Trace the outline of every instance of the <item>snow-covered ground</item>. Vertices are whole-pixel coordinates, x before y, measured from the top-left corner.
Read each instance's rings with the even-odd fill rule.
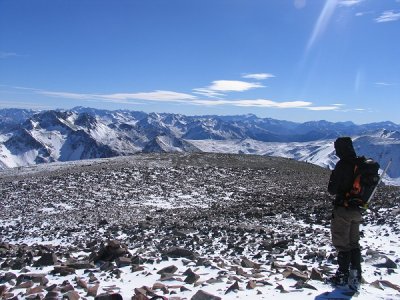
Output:
[[[329,223],[330,200],[325,191],[329,170],[287,159],[240,155],[198,154],[153,154],[138,156],[43,165],[6,171],[0,177],[0,187],[2,191],[0,219],[0,266],[8,259],[15,259],[10,252],[7,257],[4,243],[17,244],[23,258],[25,251],[34,253],[33,261],[38,261],[41,253],[46,249],[55,253],[58,257],[57,267],[72,260],[87,261],[102,249],[100,244],[115,240],[126,245],[130,258],[140,257],[138,265],[117,267],[112,259],[108,270],[101,263],[82,269],[76,269],[71,275],[54,275],[55,265],[35,267],[29,264],[23,269],[0,268],[0,284],[19,299],[29,299],[28,290],[39,286],[35,281],[31,287],[18,287],[10,281],[1,282],[10,271],[17,277],[23,274],[43,274],[48,280],[46,287],[54,285],[60,290],[68,281],[80,298],[95,299],[89,293],[90,288],[98,287],[96,294],[117,292],[125,299],[131,299],[144,286],[169,300],[192,299],[200,290],[224,299],[336,299],[400,299],[400,275],[398,269],[400,260],[399,199],[399,188],[385,187],[380,189],[373,207],[365,214],[361,241],[365,282],[358,294],[339,297],[339,292],[312,275],[314,269],[326,276],[335,271],[334,250],[330,244]],[[171,257],[164,251],[173,246],[189,249],[196,257]],[[185,282],[189,269],[198,276],[194,283]],[[160,274],[162,268],[176,266],[171,275]],[[31,295],[46,295],[46,290]],[[67,293],[58,291],[59,298]]]

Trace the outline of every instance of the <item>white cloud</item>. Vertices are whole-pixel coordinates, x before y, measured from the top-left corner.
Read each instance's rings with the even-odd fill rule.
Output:
[[[374,20],[378,23],[387,22],[400,20],[400,12],[396,12],[393,10],[387,10],[389,11],[385,11],[377,18]]]
[[[337,106],[334,105],[330,106],[318,106],[310,107],[306,107],[306,109],[314,111],[326,111],[337,110],[340,108]]]
[[[244,78],[260,80],[264,80],[266,79],[276,77],[272,74],[266,73],[258,73],[254,74],[248,74],[241,76]]]
[[[364,1],[365,0],[340,0],[338,4],[341,6],[345,6],[348,7],[356,5]]]
[[[218,81],[213,81],[211,86],[208,87],[208,89],[215,91],[227,92],[231,91],[240,92],[248,90],[255,88],[259,88],[264,87],[264,86],[258,83],[254,83],[242,81],[230,80],[216,80]]]

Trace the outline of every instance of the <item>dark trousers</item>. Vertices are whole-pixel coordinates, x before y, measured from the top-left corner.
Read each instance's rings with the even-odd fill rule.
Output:
[[[342,252],[347,252],[353,249],[360,249],[359,242],[360,237],[359,230],[360,224],[362,219],[361,212],[356,208],[347,208],[340,206],[336,206],[333,210],[332,216],[331,227],[332,242],[337,251]]]

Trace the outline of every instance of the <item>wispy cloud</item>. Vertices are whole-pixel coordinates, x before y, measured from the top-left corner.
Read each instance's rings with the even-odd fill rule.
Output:
[[[249,107],[279,108],[283,109],[294,108],[300,108],[312,110],[333,110],[339,108],[335,105],[323,107],[312,107],[313,102],[303,101],[285,101],[281,102],[265,99],[246,99],[230,100],[216,99],[212,100],[200,99],[195,96],[188,94],[169,91],[157,91],[145,93],[126,93],[104,94],[94,94],[62,92],[47,91],[41,90],[34,90],[35,93],[51,97],[58,97],[68,99],[91,101],[96,100],[119,103],[131,103],[128,101],[137,100],[164,102],[178,102],[184,104],[211,106],[219,106],[226,105],[230,106]]]
[[[375,12],[371,11],[363,11],[355,13],[356,18],[357,17],[360,17],[366,15],[372,14]]]
[[[171,91],[167,91],[157,90],[152,92],[130,93],[101,94],[72,93],[68,92],[56,92],[50,91],[36,90],[35,92],[38,94],[54,97],[66,98],[67,99],[90,100],[98,100],[111,101],[121,103],[121,102],[126,103],[131,100],[144,100],[148,101],[169,102],[179,102],[191,100],[196,99],[196,96],[184,93],[179,93]]]
[[[47,105],[39,104],[41,103],[26,102],[8,101],[4,101],[0,100],[0,108],[14,108],[33,109],[40,109],[38,110],[46,109],[50,109],[51,107]]]
[[[78,93],[66,92],[50,91],[38,89],[22,87],[10,87],[15,89],[19,89],[32,92],[43,96],[86,101],[96,101],[117,103],[130,104],[144,104],[133,101],[149,101],[171,103],[179,103],[189,105],[214,106],[226,106],[249,107],[265,108],[286,109],[304,109],[317,111],[330,110],[339,110],[342,104],[334,104],[326,106],[314,106],[312,102],[308,101],[275,101],[268,99],[231,99],[227,100],[223,99],[203,99],[191,94],[168,91],[158,90],[151,92],[127,93],[100,94],[94,93]],[[216,84],[215,88],[220,88],[225,90],[234,88],[230,84],[222,83]]]
[[[306,5],[306,0],[294,0],[294,5],[297,9],[301,9],[305,7]]]
[[[193,93],[197,94],[211,98],[222,98],[220,97],[226,96],[225,95],[219,92],[217,92],[208,88],[195,88],[197,89],[193,89]]]
[[[306,47],[307,51],[308,52],[312,47],[316,41],[324,32],[333,14],[338,3],[337,0],[327,0],[323,8],[315,25]]]
[[[258,73],[254,74],[247,74],[242,76],[243,78],[259,80],[264,80],[266,79],[276,77],[272,74],[266,73]]]
[[[375,82],[375,85],[382,86],[391,86],[396,85],[394,83],[382,82]]]
[[[20,56],[16,53],[10,52],[4,52],[0,51],[0,59],[4,59],[6,58]]]
[[[375,20],[377,23],[388,22],[400,20],[400,12],[397,12],[393,10],[387,10],[389,11],[385,11],[377,18]]]
[[[245,107],[254,107],[277,108],[304,108],[313,104],[311,102],[301,101],[296,101],[278,102],[266,99],[254,99],[248,100],[250,99],[230,100],[203,100],[199,99],[192,102],[199,105],[214,106],[227,105]]]
[[[349,7],[357,5],[364,1],[365,0],[340,0],[338,4],[341,6],[344,6]]]

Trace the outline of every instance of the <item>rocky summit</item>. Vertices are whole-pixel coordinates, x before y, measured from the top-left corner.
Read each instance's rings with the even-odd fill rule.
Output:
[[[261,156],[199,153],[173,154],[157,154],[153,153],[106,159],[44,165],[28,168],[10,169],[0,173],[0,299],[225,299],[289,299],[294,296],[303,299],[327,299],[334,290],[323,281],[336,270],[336,254],[330,243],[329,229],[332,197],[326,191],[330,170],[310,164],[282,158]],[[400,188],[381,185],[369,209],[364,215],[362,246],[364,281],[359,293],[362,299],[392,299],[400,297],[400,277],[398,269],[400,260],[399,236]]]

